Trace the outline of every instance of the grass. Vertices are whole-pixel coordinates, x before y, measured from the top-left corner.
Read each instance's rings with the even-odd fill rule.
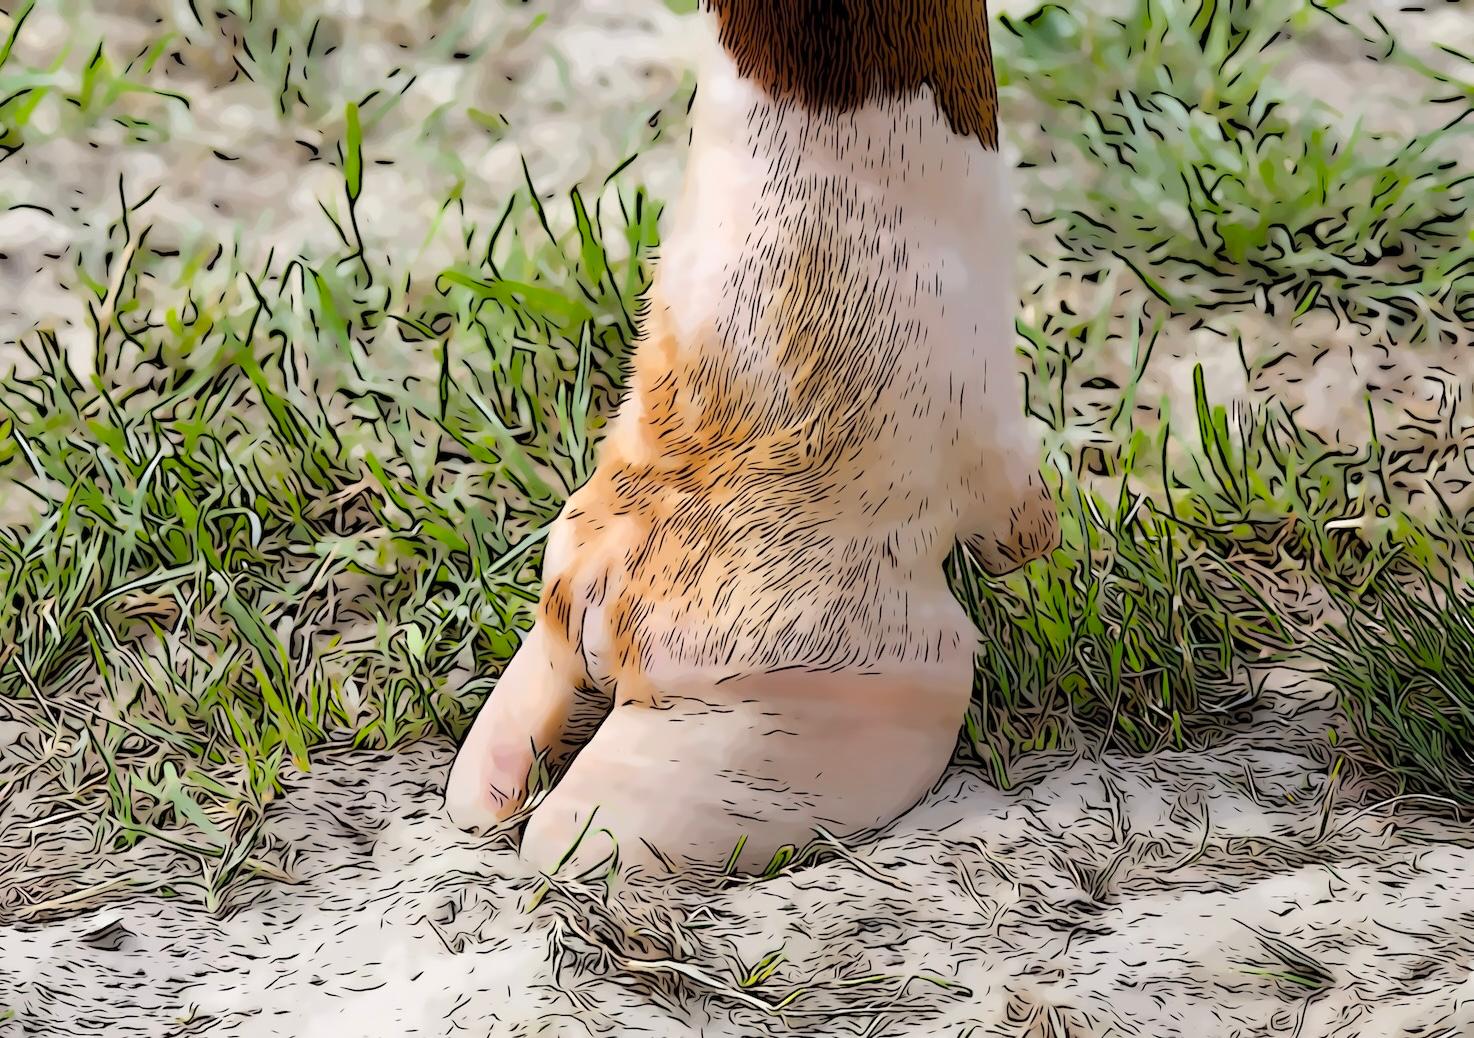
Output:
[[[1336,979],[1335,973],[1314,957],[1282,938],[1253,927],[1247,927],[1255,936],[1263,948],[1275,961],[1274,965],[1242,967],[1243,972],[1273,979],[1293,988],[1298,988],[1311,993],[1324,991],[1334,986]]]
[[[1474,746],[1469,737],[1474,728],[1474,595],[1467,586],[1409,584],[1380,580],[1370,594],[1347,604],[1348,622],[1327,630],[1324,640],[1312,643],[1312,652],[1326,665],[1329,678],[1341,692],[1351,730],[1372,767],[1392,781],[1399,794],[1421,794],[1469,804],[1468,790],[1474,787]]]
[[[1123,10],[1074,11],[1049,3],[1006,25],[999,45],[1007,98],[1046,121],[1048,156],[1025,154],[1025,166],[1044,170],[1067,148],[1079,155],[1067,168],[1099,171],[1079,189],[1044,192],[1055,208],[1035,216],[1056,232],[1057,262],[1088,282],[1122,279],[1138,289],[1125,305],[1133,339],[1108,343],[1100,331],[1119,311],[1068,315],[1049,332],[1020,323],[1033,367],[1035,414],[1053,431],[1065,477],[1066,551],[1001,594],[973,594],[971,603],[1012,619],[1008,635],[987,648],[970,737],[996,765],[1062,738],[1062,718],[1123,747],[1184,746],[1212,736],[1225,710],[1245,707],[1243,666],[1310,646],[1339,692],[1364,761],[1398,785],[1468,799],[1463,763],[1474,743],[1467,707],[1474,688],[1462,674],[1439,684],[1452,705],[1435,727],[1397,684],[1424,665],[1394,646],[1434,642],[1429,626],[1459,630],[1457,614],[1402,592],[1408,574],[1448,583],[1445,603],[1458,603],[1471,558],[1467,517],[1432,489],[1435,508],[1419,507],[1372,415],[1367,443],[1330,443],[1298,423],[1295,410],[1270,397],[1227,406],[1212,399],[1202,364],[1195,370],[1191,414],[1176,422],[1165,399],[1139,420],[1158,337],[1225,313],[1262,313],[1295,323],[1316,309],[1397,346],[1452,347],[1468,325],[1473,225],[1466,202],[1470,172],[1453,156],[1471,111],[1467,86],[1387,43],[1387,50],[1437,83],[1451,111],[1440,129],[1399,138],[1354,127],[1276,83],[1275,69],[1293,36],[1348,21],[1313,5],[1137,0]],[[1083,471],[1078,409],[1066,404],[1074,366],[1086,370],[1112,347],[1132,357],[1119,402],[1094,428],[1098,479]],[[1331,591],[1347,619],[1321,640],[1325,608],[1295,602],[1306,579]],[[1378,601],[1381,642],[1363,624],[1363,601]]]
[[[464,261],[444,271],[431,291],[390,280],[386,260],[364,250],[357,211],[368,169],[359,106],[348,104],[340,148],[341,194],[323,203],[343,242],[339,255],[278,261],[261,270],[185,262],[182,276],[169,269],[176,257],[152,250],[128,200],[111,230],[107,263],[76,271],[95,321],[89,373],[80,373],[54,333],[42,329],[18,347],[16,370],[0,384],[0,478],[13,494],[29,496],[33,519],[0,532],[0,703],[30,729],[17,768],[48,780],[41,813],[89,812],[105,845],[162,840],[199,864],[193,884],[212,906],[237,875],[261,865],[251,854],[286,770],[307,768],[315,750],[330,745],[393,747],[433,733],[458,734],[529,626],[540,542],[564,497],[587,476],[593,442],[612,407],[659,210],[639,189],[611,189],[593,205],[574,192],[567,233],[553,233],[530,178],[494,227],[467,229]],[[363,376],[364,368],[417,355],[427,377]],[[176,277],[179,288],[164,310],[143,294]],[[604,223],[618,224],[620,263],[606,253]]]
[[[1047,3],[1023,20],[1004,19],[1001,63],[1008,79],[1047,112],[1050,132],[1098,173],[1082,192],[1061,194],[1055,213],[1070,262],[1090,268],[1105,258],[1124,261],[1156,297],[1180,313],[1262,302],[1271,314],[1325,308],[1357,324],[1391,323],[1402,341],[1456,342],[1474,314],[1474,241],[1470,233],[1470,173],[1450,157],[1454,137],[1469,132],[1467,100],[1437,130],[1398,138],[1357,126],[1343,135],[1336,114],[1276,83],[1275,66],[1287,50],[1275,42],[1308,29],[1322,14],[1308,3],[1253,5],[1246,0],[1133,0],[1124,16],[1099,7],[1075,10]]]
[[[144,144],[158,142],[164,133],[158,124],[131,112],[129,108],[149,109],[171,103],[189,107],[188,99],[172,91],[151,86],[147,81],[162,59],[167,41],[162,39],[121,66],[110,56],[105,42],[97,42],[84,56],[69,47],[63,48],[46,67],[21,68],[12,60],[18,38],[38,6],[31,0],[15,10],[0,47],[0,157],[7,157],[29,141],[33,143],[52,135],[82,136],[104,119],[109,119],[125,130],[131,143]],[[55,109],[63,114],[53,129],[42,129],[35,115],[47,102],[56,102]]]
[[[323,752],[392,747],[462,729],[529,627],[541,540],[564,498],[585,479],[618,393],[661,210],[628,175],[550,201],[528,175],[492,223],[465,219],[465,163],[441,155],[456,179],[424,241],[452,239],[454,256],[428,283],[365,241],[366,203],[383,157],[375,140],[398,95],[338,99],[312,70],[324,38],[307,20],[279,39],[270,30],[296,5],[216,6],[244,72],[275,120],[304,120],[326,134],[337,185],[320,203],[340,245],[335,253],[274,256],[255,268],[207,243],[183,252],[158,244],[125,191],[104,253],[83,258],[72,278],[93,319],[86,363],[45,327],[16,344],[15,370],[0,381],[0,486],[25,512],[0,531],[0,709],[25,729],[0,765],[34,818],[88,817],[100,847],[169,846],[188,867],[168,879],[214,907],[241,876],[272,873],[268,816],[288,774]],[[1137,292],[1019,329],[1034,411],[1049,445],[1065,525],[1062,551],[1006,581],[987,580],[964,555],[952,560],[954,587],[992,638],[984,650],[965,742],[1004,785],[1032,751],[1064,746],[1131,751],[1208,746],[1254,707],[1254,665],[1313,649],[1342,698],[1358,754],[1400,786],[1467,800],[1474,733],[1471,614],[1459,573],[1469,530],[1453,508],[1425,519],[1392,479],[1387,445],[1325,442],[1277,400],[1229,406],[1199,365],[1188,411],[1175,416],[1155,380],[1161,340],[1190,322],[1248,310],[1294,322],[1317,308],[1437,349],[1469,315],[1467,173],[1442,151],[1456,129],[1399,140],[1344,128],[1325,111],[1292,105],[1274,74],[1287,37],[1334,22],[1312,7],[1139,0],[1118,17],[1046,6],[1007,25],[998,45],[1010,102],[1045,113],[1067,168],[1109,171],[1045,196],[1058,266],[1086,283],[1127,283]],[[168,131],[155,106],[188,105],[151,86],[162,50],[124,63],[72,44],[47,67],[21,67],[10,44],[0,50],[0,140],[11,155],[119,118],[137,147]],[[1104,357],[1130,354],[1129,377],[1087,435],[1071,394]],[[1447,584],[1438,600],[1401,591],[1412,574]],[[1327,624],[1322,587],[1348,620]],[[72,115],[59,123],[36,118],[48,103]],[[11,40],[24,31],[25,7],[8,21]],[[1026,165],[1045,172],[1047,155],[1025,150]]]
[[[96,378],[78,378],[53,336],[42,332],[25,351],[35,374],[9,378],[0,393],[8,444],[0,459],[11,484],[37,496],[38,521],[0,535],[0,696],[50,740],[92,745],[78,759],[45,761],[63,774],[63,800],[104,779],[107,823],[118,841],[150,835],[183,843],[216,860],[228,857],[231,838],[218,820],[243,805],[260,815],[288,763],[306,768],[312,748],[334,740],[384,747],[463,728],[478,690],[509,659],[529,621],[538,544],[561,501],[587,472],[591,445],[618,383],[618,356],[630,334],[629,302],[640,292],[657,210],[635,191],[620,221],[634,260],[616,270],[605,257],[598,216],[573,197],[580,218],[571,240],[512,238],[477,266],[446,271],[439,290],[413,313],[371,306],[372,263],[356,249],[336,261],[226,277],[212,298],[193,284],[194,312],[157,321],[135,311],[125,290],[111,308],[133,316],[98,334]],[[359,385],[344,371],[332,391],[324,368],[306,369],[300,344],[321,334],[326,349],[352,353],[376,324],[384,339],[438,341],[438,375],[420,398],[396,384]],[[357,163],[345,162],[345,195],[352,210]],[[120,386],[107,375],[132,371],[148,376]],[[149,258],[136,252],[130,284]]]

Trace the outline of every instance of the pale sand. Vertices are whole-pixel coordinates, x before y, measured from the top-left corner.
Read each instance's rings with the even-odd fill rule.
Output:
[[[511,851],[482,849],[451,830],[437,812],[449,746],[324,767],[293,786],[272,830],[300,850],[299,885],[253,883],[218,921],[181,902],[140,897],[45,926],[0,928],[0,1000],[22,1014],[3,1034],[316,1036],[489,1035],[1003,1035],[1142,1038],[1297,1035],[1313,1038],[1454,1038],[1474,1033],[1474,829],[1419,815],[1416,804],[1358,809],[1349,790],[1328,794],[1323,731],[1330,721],[1313,688],[1282,673],[1253,726],[1212,752],[1076,761],[1040,756],[1031,786],[1005,794],[960,769],[886,837],[843,858],[767,882],[714,891],[631,886],[612,912],[556,891],[530,915],[522,911],[535,884]],[[1253,971],[1286,971],[1255,931],[1309,954],[1330,972],[1325,988],[1312,992]],[[801,985],[813,989],[778,1017],[734,996],[734,981],[778,948],[786,959],[772,978],[744,994],[773,1005]],[[845,989],[835,981],[877,973],[894,979]],[[944,989],[912,975],[937,976],[962,987]],[[682,978],[662,959],[702,973]],[[621,934],[647,925],[649,938]]]

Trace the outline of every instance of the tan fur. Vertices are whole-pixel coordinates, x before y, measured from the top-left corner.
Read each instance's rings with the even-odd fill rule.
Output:
[[[557,862],[591,818],[612,830],[624,860],[719,865],[745,837],[741,868],[762,868],[781,844],[807,842],[819,825],[841,836],[886,824],[922,796],[947,764],[970,695],[976,632],[947,587],[942,562],[961,539],[996,573],[1013,569],[1054,545],[1055,516],[1018,403],[1006,272],[1011,264],[1000,160],[970,122],[947,110],[946,88],[916,89],[944,57],[992,83],[985,47],[963,53],[959,36],[900,78],[864,38],[914,6],[901,0],[824,8],[856,10],[845,52],[858,62],[880,61],[876,79],[852,112],[830,103],[795,113],[783,92],[809,88],[753,72],[752,57],[778,25],[736,0],[717,4],[733,71],[704,80],[691,169],[635,351],[630,389],[588,483],[572,496],[549,538],[538,623],[477,720],[453,768],[446,798],[453,817],[469,827],[496,824],[521,806],[536,753],[577,758],[528,825],[522,852],[543,868]],[[571,722],[583,692],[613,708],[585,747]],[[943,23],[982,8],[946,1],[926,10]]]
[[[1028,480],[1028,489],[1020,503],[1010,511],[1007,521],[963,538],[966,545],[973,553],[986,572],[994,576],[1000,576],[1016,571],[1031,561],[1047,555],[1056,549],[1060,542],[1060,530],[1052,493],[1038,473],[1031,473]]]

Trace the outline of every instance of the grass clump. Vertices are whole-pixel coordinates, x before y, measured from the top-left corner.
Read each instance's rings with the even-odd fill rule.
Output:
[[[1050,558],[1003,582],[989,581],[966,557],[956,560],[956,587],[982,630],[987,631],[979,666],[978,708],[969,722],[968,739],[1005,782],[1007,763],[1029,750],[1051,748],[1084,738],[1091,746],[1137,752],[1208,745],[1255,701],[1250,665],[1293,648],[1296,638],[1281,602],[1244,572],[1239,541],[1192,522],[1173,493],[1141,489],[1145,485],[1167,486],[1151,474],[1165,445],[1167,430],[1132,435],[1115,482],[1064,477],[1060,503],[1062,547]]]
[[[1376,439],[1360,447],[1329,443],[1302,426],[1292,411],[1275,400],[1240,402],[1231,409],[1212,400],[1201,364],[1194,369],[1194,448],[1169,479],[1172,512],[1208,545],[1225,556],[1258,556],[1282,570],[1288,566],[1303,570],[1336,590],[1362,590],[1388,567],[1400,572],[1448,574],[1471,561],[1468,531],[1450,514],[1414,515],[1407,492],[1399,492],[1387,475],[1386,451]]]
[[[1275,76],[1288,39],[1335,23],[1314,5],[1136,0],[1110,9],[1077,10],[1046,2],[1021,19],[1004,16],[998,43],[1004,86],[1019,110],[1037,113],[1044,136],[1023,135],[1024,161],[1047,184],[1054,164],[1080,179],[1050,188],[1047,218],[1067,274],[1100,287],[1106,301],[1098,315],[1062,308],[1050,331],[1019,322],[1029,360],[1031,412],[1048,428],[1062,482],[1066,546],[1054,559],[1000,585],[963,571],[958,582],[986,630],[1003,632],[985,647],[970,740],[1001,774],[1028,749],[1061,745],[1078,729],[1094,744],[1129,749],[1202,745],[1248,704],[1246,668],[1304,650],[1328,621],[1325,587],[1351,602],[1384,580],[1454,575],[1470,562],[1467,521],[1432,488],[1440,513],[1417,512],[1373,412],[1370,439],[1358,445],[1329,440],[1302,425],[1295,411],[1271,398],[1224,404],[1199,362],[1187,412],[1175,415],[1149,367],[1161,343],[1225,311],[1262,313],[1292,322],[1315,308],[1367,329],[1378,323],[1399,341],[1460,342],[1471,315],[1469,173],[1449,156],[1448,139],[1464,130],[1456,113],[1442,130],[1398,137],[1344,129],[1338,114],[1290,93]],[[1068,396],[1086,372],[1113,370],[1100,353],[1131,347],[1126,382],[1092,379],[1119,391],[1108,410],[1089,418]],[[1342,640],[1331,675],[1351,710],[1389,694],[1344,681],[1356,668],[1355,643]],[[1446,728],[1442,756],[1468,754],[1470,731]],[[1458,777],[1446,768],[1424,770],[1431,787]],[[1116,295],[1116,278],[1141,286],[1143,293]],[[1134,338],[1109,333],[1125,320],[1137,329]]]
[[[176,92],[151,85],[150,77],[167,53],[167,40],[162,40],[119,65],[102,41],[84,55],[64,48],[47,68],[24,67],[15,57],[16,46],[27,22],[36,13],[36,0],[30,0],[15,10],[0,42],[0,162],[27,144],[54,134],[80,137],[104,119],[121,127],[132,144],[154,143],[167,137],[167,115],[161,106],[174,105],[189,108],[189,100]],[[44,132],[38,128],[37,112],[48,104],[57,116],[58,129]]]
[[[345,140],[344,254],[325,262],[300,259],[250,274],[227,262],[191,271],[183,303],[158,310],[138,290],[164,279],[175,257],[153,253],[126,216],[114,227],[113,269],[80,273],[94,289],[95,342],[87,371],[45,330],[21,345],[13,372],[0,380],[0,479],[9,495],[26,495],[32,519],[0,530],[0,708],[28,729],[0,782],[33,793],[39,819],[82,812],[95,819],[101,845],[124,849],[149,838],[196,861],[197,875],[172,878],[217,905],[235,876],[263,868],[265,807],[323,745],[391,748],[433,732],[457,735],[530,624],[541,541],[564,497],[586,477],[596,436],[617,390],[658,211],[640,192],[610,193],[622,206],[621,248],[607,252],[600,209],[573,195],[566,230],[557,232],[530,182],[495,228],[467,232],[468,255],[430,291],[390,283],[352,231],[362,178],[361,140]],[[432,373],[427,380],[396,375],[407,367]]]
[[[1307,3],[1268,5],[1242,0],[1134,0],[1123,13],[1045,4],[1024,19],[1003,18],[1000,68],[1022,107],[1039,109],[1051,141],[1067,141],[1093,175],[1082,193],[1063,192],[1051,218],[1059,220],[1061,242],[1074,262],[1094,269],[1118,260],[1129,266],[1148,290],[1179,312],[1261,305],[1298,314],[1322,307],[1359,324],[1385,320],[1403,337],[1452,342],[1474,317],[1474,227],[1470,215],[1471,176],[1448,156],[1448,138],[1466,131],[1467,104],[1439,131],[1396,137],[1356,128],[1348,135],[1337,129],[1338,115],[1289,92],[1273,76],[1285,40],[1323,17]]]
[[[1356,754],[1372,771],[1390,779],[1399,792],[1450,798],[1464,807],[1474,807],[1474,594],[1468,586],[1450,582],[1440,585],[1425,581],[1410,583],[1381,578],[1363,597],[1343,603],[1346,622],[1329,627],[1310,647],[1338,693],[1357,743]]]

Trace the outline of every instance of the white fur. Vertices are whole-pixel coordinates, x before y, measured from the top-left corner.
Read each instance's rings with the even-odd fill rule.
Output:
[[[702,349],[719,319],[730,325],[739,302],[729,289],[732,270],[763,268],[754,246],[783,214],[763,211],[763,189],[776,178],[816,174],[836,178],[858,197],[901,215],[889,234],[908,257],[904,276],[934,287],[906,314],[926,327],[925,348],[916,351],[914,375],[885,401],[899,419],[880,455],[884,467],[859,474],[867,484],[900,482],[938,506],[924,537],[944,553],[958,529],[997,521],[957,484],[982,463],[1005,485],[1014,486],[1038,472],[1037,438],[1023,427],[1015,349],[1015,213],[1005,157],[971,137],[955,133],[926,88],[912,101],[873,102],[852,113],[812,113],[795,104],[780,104],[738,74],[730,58],[719,48],[706,59],[693,114],[693,130],[686,185],[662,250],[654,292],[655,305],[667,308],[675,341],[686,350]],[[722,343],[724,351],[751,351],[748,368],[770,364],[768,343],[754,339]],[[842,226],[860,216],[835,213]],[[879,235],[868,219],[859,233]]]

